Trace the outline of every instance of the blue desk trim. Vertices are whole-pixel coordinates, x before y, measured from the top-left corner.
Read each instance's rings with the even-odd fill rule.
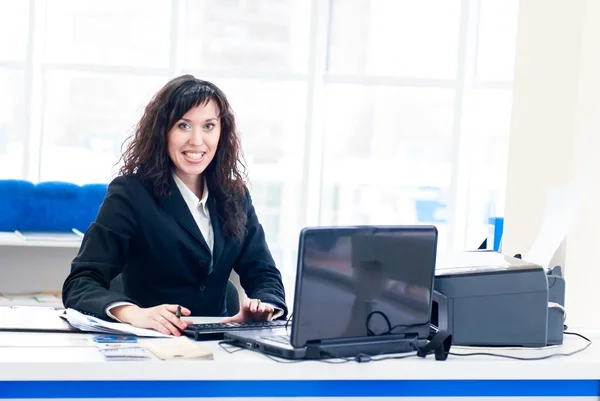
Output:
[[[316,381],[300,380],[282,380],[246,381],[241,380],[205,381],[128,381],[8,381],[0,382],[0,399],[17,398],[127,398],[131,397],[160,398],[204,397],[208,398],[225,397],[253,398],[268,397],[455,397],[480,397],[493,396],[516,397],[548,397],[552,396],[575,397],[579,396],[596,397],[600,396],[600,380],[320,380]]]

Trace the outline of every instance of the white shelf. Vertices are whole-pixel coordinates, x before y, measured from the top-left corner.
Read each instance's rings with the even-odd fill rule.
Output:
[[[0,246],[35,247],[62,248],[79,248],[81,244],[81,239],[69,240],[58,240],[54,241],[50,240],[43,241],[37,240],[27,240],[20,237],[12,232],[0,232]]]

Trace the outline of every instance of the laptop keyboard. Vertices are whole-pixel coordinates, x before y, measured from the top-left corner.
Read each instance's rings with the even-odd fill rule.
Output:
[[[285,327],[287,321],[283,320],[276,320],[272,321],[261,321],[255,322],[233,323],[206,323],[192,324],[188,325],[184,332],[198,333],[209,332],[222,332],[244,330],[252,330]]]

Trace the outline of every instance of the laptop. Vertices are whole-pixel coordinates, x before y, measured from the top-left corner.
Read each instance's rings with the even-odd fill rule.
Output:
[[[232,344],[288,359],[324,359],[340,357],[353,357],[361,354],[373,356],[382,354],[415,351],[425,345],[429,336],[438,235],[435,226],[364,226],[342,227],[312,227],[303,229],[300,234],[293,314],[293,319],[286,327],[265,330],[233,331],[224,334],[225,340]]]

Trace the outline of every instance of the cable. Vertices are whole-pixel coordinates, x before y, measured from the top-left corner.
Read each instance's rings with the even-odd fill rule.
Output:
[[[284,326],[287,331],[289,324],[291,321],[293,314],[293,313],[291,314],[290,315],[286,321],[286,322],[285,326]]]
[[[220,347],[229,353],[233,353],[244,350],[249,350],[260,354],[278,363],[297,363],[309,361],[316,361],[331,364],[341,364],[351,362],[364,363],[395,359],[402,359],[419,356],[417,353],[409,353],[403,352],[403,355],[392,355],[380,357],[384,354],[394,354],[393,350],[386,351],[375,355],[370,355],[362,353],[349,357],[342,357],[334,355],[328,352],[324,355],[333,359],[308,359],[290,360],[273,356],[259,350],[240,347],[233,341],[223,340],[218,343]],[[590,339],[578,333],[566,331],[568,326],[564,325],[564,334],[580,337],[588,343],[581,348],[568,353],[555,353],[538,357],[523,357],[487,352],[475,352],[465,353],[447,352],[446,355],[461,357],[476,356],[490,356],[515,360],[528,361],[543,360],[555,357],[562,356],[568,357],[582,352],[588,348],[592,343]],[[405,328],[422,325],[398,325],[392,326],[390,321],[386,314],[380,311],[373,311],[367,316],[366,323],[368,336],[378,336],[394,334],[393,331],[398,328],[403,327]],[[388,329],[380,333],[376,333],[371,330],[369,326],[370,320],[374,315],[378,315],[382,317],[386,323]],[[549,308],[556,308],[562,310],[566,318],[566,312],[562,306],[557,303],[549,302]],[[234,351],[230,351],[222,345],[229,344],[239,348]],[[507,347],[499,349],[510,350],[524,350],[533,348],[523,348]],[[419,350],[415,340],[410,343],[414,352]],[[533,349],[538,350],[554,348],[555,346],[534,348]],[[287,328],[292,316],[290,315],[285,326]],[[437,327],[431,325],[432,331],[438,331]],[[406,345],[406,343],[402,345],[403,350]],[[470,347],[457,347],[460,348],[472,348]]]
[[[231,354],[245,350],[255,352],[266,357],[271,360],[278,363],[295,363],[308,362],[310,361],[331,364],[344,364],[350,362],[364,363],[395,359],[402,359],[416,357],[417,353],[412,353],[404,355],[393,355],[380,357],[384,354],[383,352],[375,355],[369,355],[364,353],[360,353],[354,356],[344,357],[336,356],[329,352],[325,355],[332,359],[308,359],[290,360],[278,357],[262,352],[257,349],[243,348],[239,348],[235,342],[231,340],[221,340],[218,344],[222,349]],[[223,347],[227,344],[232,345],[232,347]],[[236,348],[235,350],[231,350],[228,348]],[[394,352],[385,352],[389,354]]]
[[[300,360],[289,360],[281,358],[276,357],[260,351],[256,349],[243,348],[239,348],[235,345],[235,341],[223,340],[218,343],[218,344],[222,349],[231,354],[235,353],[239,351],[247,350],[255,352],[260,354],[278,363],[297,363],[309,361],[304,359]],[[319,360],[320,362],[332,364],[338,364],[350,362],[350,360],[333,361],[329,360]],[[222,345],[229,344],[234,346],[230,348],[236,348],[236,350],[230,350]]]
[[[550,302],[548,303],[548,307],[549,309],[553,308],[558,309],[563,312],[563,322],[566,321],[567,315],[566,309],[561,305],[558,303],[554,302]]]
[[[490,356],[509,359],[527,361],[544,360],[560,356],[571,356],[584,351],[592,344],[592,341],[588,338],[578,333],[572,332],[564,332],[564,334],[569,335],[577,336],[587,341],[586,345],[579,349],[568,353],[555,353],[538,357],[529,357],[531,358],[499,354],[487,352],[460,353],[456,353],[450,352],[449,355],[456,356]]]
[[[407,328],[423,326],[423,324],[408,324],[410,325],[403,324],[399,324],[392,326],[390,321],[386,314],[380,311],[372,311],[367,315],[366,322],[366,328],[368,336],[378,336],[396,334],[394,331],[400,328]],[[381,316],[384,320],[387,326],[387,330],[380,333],[376,333],[370,329],[370,325],[371,319],[376,315]]]
[[[222,340],[218,342],[218,345],[225,351],[230,354],[233,354],[237,352],[245,350],[243,349],[245,348],[232,347],[230,348],[235,348],[235,350],[230,350],[222,345],[227,344],[233,344],[233,341]]]

